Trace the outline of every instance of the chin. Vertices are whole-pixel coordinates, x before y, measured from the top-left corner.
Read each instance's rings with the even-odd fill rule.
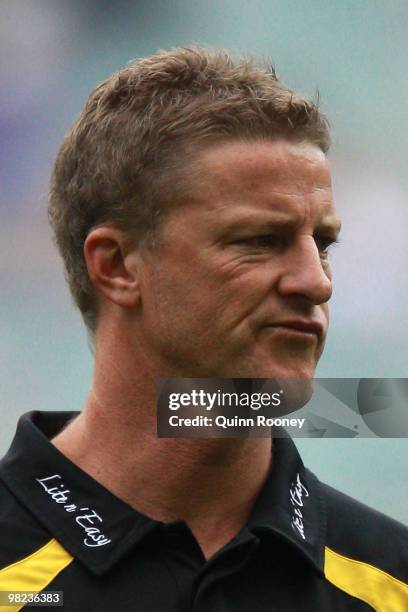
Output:
[[[311,380],[315,377],[316,362],[309,364],[303,361],[298,363],[286,363],[284,362],[276,363],[276,360],[268,363],[268,361],[259,359],[258,361],[248,363],[231,365],[227,368],[223,368],[216,376],[223,378],[252,378],[292,380]]]
[[[293,351],[286,355],[284,351],[277,351],[272,357],[269,353],[266,357],[265,354],[253,360],[250,368],[253,372],[252,377],[265,378],[275,378],[303,380],[309,380],[314,378],[316,369],[317,362],[316,355],[308,353],[304,354],[300,353],[293,354]]]

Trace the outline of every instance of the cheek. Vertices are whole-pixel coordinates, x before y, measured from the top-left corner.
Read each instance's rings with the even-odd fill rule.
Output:
[[[323,321],[322,321],[325,325],[325,332],[322,339],[319,343],[318,347],[317,348],[317,358],[319,359],[324,349],[327,337],[328,328],[329,324],[329,307],[327,303],[325,303],[320,306],[323,315],[322,317]]]
[[[209,320],[214,317],[214,313],[217,309],[217,292],[213,287],[210,292],[204,278],[196,275],[187,274],[181,270],[177,272],[167,270],[156,274],[151,279],[146,295],[146,305],[144,316],[146,323],[157,333],[163,333],[167,336],[192,333],[197,334],[197,328],[202,328],[205,323],[208,327]]]
[[[324,317],[328,325],[329,319],[329,304],[326,302],[320,306],[322,310],[323,314]]]
[[[241,261],[233,267],[221,269],[217,282],[217,289],[212,292],[211,299],[217,300],[217,319],[225,325],[229,330],[237,326],[241,329],[262,312],[268,303],[272,308],[276,303],[277,291],[276,287],[279,276],[278,262],[264,261]]]
[[[156,268],[146,281],[146,305],[150,313],[150,323],[157,329],[194,331],[201,335],[213,331],[219,334],[229,331],[247,319],[271,294],[277,269],[268,262],[243,261],[242,257],[228,260],[220,257],[213,257],[210,252],[207,259],[178,258],[171,266]]]
[[[237,309],[241,314],[247,310],[248,314],[254,311],[272,296],[278,290],[276,288],[279,276],[279,271],[278,266],[270,262],[252,262],[242,263],[235,269],[234,274],[226,278],[222,279],[222,284],[225,295],[229,302],[235,304]]]

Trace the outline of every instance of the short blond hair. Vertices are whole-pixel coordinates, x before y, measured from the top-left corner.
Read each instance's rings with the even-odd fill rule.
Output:
[[[59,150],[51,179],[49,217],[55,236],[55,240],[65,264],[66,275],[74,301],[80,310],[89,331],[95,333],[98,316],[98,295],[89,277],[83,251],[85,239],[92,228],[102,225],[113,225],[132,233],[137,241],[154,233],[166,205],[178,199],[176,191],[182,189],[184,176],[188,170],[188,157],[185,153],[190,148],[234,138],[257,139],[275,139],[279,137],[313,143],[326,153],[330,144],[328,124],[316,101],[310,101],[286,87],[277,77],[273,66],[242,57],[234,61],[226,51],[215,51],[197,47],[161,51],[147,58],[134,61],[105,80],[92,91],[81,114],[66,135]]]

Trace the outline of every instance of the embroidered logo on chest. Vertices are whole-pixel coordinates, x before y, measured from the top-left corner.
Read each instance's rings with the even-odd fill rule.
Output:
[[[42,478],[35,479],[41,486],[55,504],[60,504],[66,513],[75,513],[75,521],[82,529],[85,534],[83,541],[84,545],[88,547],[98,547],[103,546],[111,542],[101,531],[101,527],[103,520],[94,509],[87,507],[78,507],[75,503],[71,503],[68,495],[72,492],[62,483],[62,476],[58,474]]]
[[[290,502],[292,506],[292,511],[291,524],[294,530],[304,539],[306,539],[305,533],[303,509],[304,505],[304,498],[309,497],[309,492],[301,481],[299,473],[297,473],[296,479],[292,482],[289,493],[290,497]]]

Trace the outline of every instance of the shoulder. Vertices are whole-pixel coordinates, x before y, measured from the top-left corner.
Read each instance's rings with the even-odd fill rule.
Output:
[[[322,489],[325,498],[327,513],[327,527],[326,542],[327,554],[334,553],[331,557],[341,563],[341,558],[369,566],[394,577],[404,582],[408,582],[408,529],[405,525],[326,484],[321,483]]]

